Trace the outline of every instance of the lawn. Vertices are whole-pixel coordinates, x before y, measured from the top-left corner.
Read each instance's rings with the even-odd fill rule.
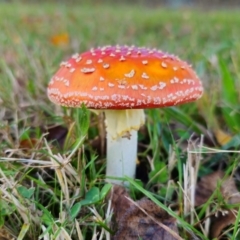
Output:
[[[97,2],[93,4],[57,4],[52,3],[34,4],[0,3],[0,179],[0,239],[108,239],[117,231],[114,239],[147,239],[150,226],[144,226],[144,234],[140,236],[130,237],[127,230],[133,214],[135,227],[145,218],[150,222],[154,221],[154,231],[163,234],[161,238],[157,235],[154,239],[169,239],[169,227],[174,232],[173,239],[240,239],[239,227],[240,179],[239,171],[240,121],[240,29],[240,12],[236,10],[215,10],[183,8],[182,9],[150,8],[139,5],[103,5]],[[54,105],[47,97],[47,85],[62,61],[68,59],[75,51],[80,53],[99,46],[115,44],[143,46],[160,49],[178,56],[192,65],[202,82],[205,90],[203,97],[196,102],[174,107],[146,110],[146,123],[138,132],[138,165],[135,179],[127,179],[129,190],[117,189],[115,194],[120,194],[111,201],[117,224],[114,221],[108,199],[111,185],[105,182],[106,157],[104,124],[102,116],[97,116],[84,108],[71,109]],[[161,217],[161,222],[146,206],[152,204]],[[168,229],[163,231],[162,222]],[[132,199],[124,198],[124,194]],[[126,216],[123,222],[121,216]],[[145,211],[144,215],[141,206]]]

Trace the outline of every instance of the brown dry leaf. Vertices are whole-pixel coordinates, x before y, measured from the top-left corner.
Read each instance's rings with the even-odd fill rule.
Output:
[[[39,142],[39,140],[35,138],[28,138],[30,139],[25,139],[20,141],[19,144],[19,148],[24,149],[22,150],[32,149],[36,147]]]
[[[156,240],[171,240],[182,239],[178,236],[178,232],[176,224],[176,220],[170,216],[162,209],[150,200],[146,199],[142,199],[131,206],[119,221],[119,226],[118,230],[113,239],[116,240],[124,239],[127,240],[132,240],[136,239],[149,240],[153,239]]]
[[[216,189],[218,185],[219,182],[221,182],[221,190],[220,188],[223,197],[227,203],[231,204],[240,203],[240,194],[237,189],[234,180],[230,177],[223,180],[224,176],[224,174],[221,170],[216,172],[212,173],[201,178],[197,185],[195,197],[195,205],[198,206],[203,204],[208,201],[208,200],[213,193]]]
[[[139,201],[135,202],[128,197],[129,196],[127,192],[123,187],[118,186],[113,188],[112,195],[113,210],[118,227],[117,231],[112,240],[140,240],[138,239],[147,240],[170,240],[181,239],[178,234],[178,228],[177,230],[176,220],[170,216],[162,209],[150,200],[144,198]]]
[[[111,199],[112,203],[112,209],[114,213],[114,218],[111,225],[112,229],[115,231],[117,228],[116,226],[119,221],[130,207],[131,206],[131,202],[126,198],[130,197],[127,191],[124,187],[116,185],[114,185],[111,190],[109,197]]]
[[[58,46],[68,45],[69,43],[69,37],[68,33],[62,33],[58,34],[51,36],[50,40],[53,45]]]
[[[42,144],[41,139],[33,138],[27,138],[29,139],[24,139],[19,141],[19,145],[18,149],[21,150],[17,153],[16,151],[17,156],[19,157],[19,156],[23,157],[24,156],[26,157],[34,153],[36,153],[39,151],[36,151],[42,148]]]
[[[196,190],[196,196],[195,200],[196,206],[201,205],[208,201],[210,197],[217,188],[220,181],[221,185],[220,189],[222,196],[226,203],[231,204],[235,204],[240,203],[240,194],[237,188],[233,179],[229,177],[223,180],[225,174],[221,171],[218,171],[205,176],[199,181]],[[230,210],[225,209],[225,210],[214,213],[216,215],[211,217],[211,221],[210,238],[218,238],[224,228],[235,222],[236,217],[234,213],[234,209]]]
[[[49,126],[43,127],[41,128],[41,132],[47,132],[46,139],[49,141],[53,141],[53,144],[57,145],[58,147],[62,148],[64,144],[68,133],[68,129],[60,125],[55,125],[53,126]],[[31,137],[27,139],[20,140],[19,144],[19,148],[25,151],[31,150],[34,149],[40,149],[41,147],[41,140],[33,137]],[[32,130],[35,131],[34,127]]]
[[[210,234],[211,239],[215,239],[219,237],[223,229],[228,226],[234,223],[236,218],[236,214],[231,210],[227,212],[229,213],[221,212],[218,215],[211,218],[211,219],[212,222],[209,236]]]
[[[218,171],[213,173],[212,173],[201,178],[201,179],[198,183],[196,188],[195,199],[195,205],[198,206],[202,205],[202,204],[206,203],[215,190],[216,190],[218,181],[219,181],[224,177],[224,173],[222,171]]]
[[[14,240],[15,239],[10,232],[11,231],[6,230],[8,229],[6,228],[4,226],[0,228],[0,240]]]
[[[52,126],[47,126],[46,130],[48,133],[47,137],[46,137],[48,141],[54,141],[54,144],[56,144],[60,147],[62,148],[64,144],[68,133],[68,129],[60,125],[56,125]]]
[[[213,130],[215,137],[218,143],[222,146],[228,143],[232,138],[233,137],[229,134],[225,132],[219,128],[218,128],[214,130]]]
[[[217,238],[221,233],[224,228],[234,223],[235,221],[238,209],[234,210],[235,209],[229,209],[231,210],[221,212],[217,215],[212,218],[212,223],[210,235],[213,238]],[[222,183],[221,190],[221,191],[225,200],[228,204],[239,204],[240,202],[240,194],[237,188],[236,187],[234,180],[232,178],[228,178]]]

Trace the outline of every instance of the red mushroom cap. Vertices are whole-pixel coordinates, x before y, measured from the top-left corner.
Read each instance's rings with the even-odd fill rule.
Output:
[[[94,49],[81,54],[75,54],[66,62],[61,63],[61,67],[53,77],[50,82],[48,88],[48,95],[51,101],[57,104],[70,107],[79,107],[83,102],[88,108],[97,109],[127,109],[150,108],[155,108],[175,105],[193,101],[201,97],[203,90],[202,84],[196,74],[188,64],[177,57],[155,49],[150,49],[141,47],[115,46],[107,46]]]

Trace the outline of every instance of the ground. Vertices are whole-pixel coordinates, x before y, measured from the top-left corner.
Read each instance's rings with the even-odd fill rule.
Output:
[[[203,83],[205,92],[202,98],[195,103],[190,103],[183,106],[161,109],[146,110],[146,125],[139,130],[138,163],[136,180],[128,179],[130,183],[130,193],[125,194],[145,209],[145,196],[156,204],[165,217],[162,222],[175,231],[175,239],[190,239],[195,236],[205,240],[220,236],[229,239],[238,239],[239,205],[239,156],[238,152],[239,146],[240,114],[239,110],[240,68],[240,15],[238,9],[220,10],[206,10],[186,8],[170,9],[159,7],[154,8],[138,5],[103,5],[97,2],[93,4],[74,4],[40,3],[22,4],[5,2],[0,4],[0,182],[0,222],[2,238],[9,239],[7,235],[20,239],[64,239],[94,239],[94,237],[110,239],[117,227],[112,225],[111,214],[107,199],[111,186],[104,181],[105,167],[105,137],[103,129],[103,120],[85,109],[72,109],[62,108],[51,103],[46,94],[47,85],[62,61],[68,59],[74,52],[82,52],[96,46],[123,44],[157,48],[178,56],[193,66]],[[124,213],[135,213],[136,209],[128,203],[123,209]],[[124,232],[118,232],[116,236],[123,236]],[[120,229],[124,228],[124,223],[120,222]],[[147,215],[152,211],[147,209]]]

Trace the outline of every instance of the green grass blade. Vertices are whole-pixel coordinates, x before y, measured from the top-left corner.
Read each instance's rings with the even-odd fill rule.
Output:
[[[238,91],[236,91],[236,85],[234,80],[229,70],[225,61],[220,57],[219,58],[219,64],[220,72],[222,80],[221,93],[221,101],[223,104],[222,110],[223,116],[226,122],[228,127],[234,132],[240,130],[240,115],[239,106],[238,101],[239,103],[238,96]]]
[[[153,196],[150,192],[146,190],[135,182],[134,180],[128,177],[125,178],[129,181],[130,185],[131,184],[137,189],[144,194],[144,195],[150,199],[156,204],[164,210],[170,215],[178,221],[178,225],[179,223],[183,229],[187,229],[193,232],[204,240],[207,240],[207,238],[200,232],[191,225],[190,224],[186,222],[173,211],[169,208],[163,204]]]
[[[168,107],[170,108],[165,108],[164,111],[170,118],[175,120],[185,125],[186,126],[190,127],[197,133],[201,133],[201,131],[197,124],[196,123],[190,116],[183,112],[180,108],[174,107]]]

